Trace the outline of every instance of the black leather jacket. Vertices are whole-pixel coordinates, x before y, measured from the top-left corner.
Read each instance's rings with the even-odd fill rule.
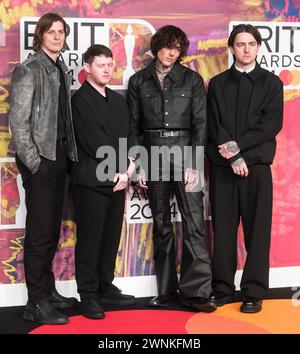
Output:
[[[163,129],[178,130],[185,129],[190,130],[192,138],[191,143],[192,146],[201,146],[205,145],[206,139],[206,96],[205,89],[202,77],[196,72],[178,63],[177,62],[165,78],[162,90],[156,74],[155,59],[150,65],[135,74],[130,78],[127,93],[127,101],[131,115],[131,125],[134,143],[138,145],[142,144],[141,137],[145,129]]]

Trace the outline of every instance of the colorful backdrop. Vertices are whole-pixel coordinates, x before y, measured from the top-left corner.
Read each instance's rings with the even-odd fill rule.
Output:
[[[226,45],[230,21],[255,21],[259,23],[289,23],[295,29],[290,31],[290,41],[295,38],[295,43],[299,43],[298,30],[300,19],[300,1],[286,0],[233,0],[229,1],[215,0],[188,0],[182,1],[160,0],[84,0],[56,1],[52,0],[0,0],[0,196],[1,200],[0,227],[0,292],[10,284],[24,284],[23,257],[24,225],[25,220],[24,205],[24,193],[14,159],[7,149],[10,139],[8,119],[11,74],[15,65],[26,57],[30,51],[32,28],[28,23],[31,17],[33,22],[42,14],[50,11],[60,13],[68,22],[71,32],[68,38],[68,49],[62,57],[73,72],[73,89],[78,88],[84,77],[81,67],[81,52],[93,42],[106,44],[112,48],[116,65],[113,78],[112,87],[125,94],[128,77],[134,72],[144,67],[150,61],[149,42],[152,33],[162,25],[171,24],[181,27],[187,34],[191,43],[188,54],[183,63],[201,74],[206,82],[213,76],[228,68],[228,53]],[[281,63],[279,74],[285,85],[284,127],[277,140],[278,144],[277,154],[272,169],[274,181],[274,204],[271,254],[270,259],[273,275],[271,283],[272,287],[300,286],[300,178],[300,125],[299,121],[300,101],[299,79],[300,73],[298,69],[300,61],[294,47],[288,51],[294,54],[292,62],[287,65]],[[134,220],[125,216],[116,267],[116,277],[135,277],[137,278],[154,275],[152,254],[151,223],[143,221],[143,216]],[[66,189],[66,200],[59,248],[56,257],[54,267],[57,280],[74,280],[74,247],[76,240],[76,227],[73,221],[73,208],[69,195],[70,190]],[[239,269],[243,267],[246,252],[243,244],[242,231],[239,235],[238,257]],[[180,259],[180,240],[182,236],[181,223],[175,221],[174,226],[178,243],[178,259]],[[142,197],[132,190],[128,194],[127,208],[132,208],[132,194],[137,204]],[[206,217],[211,246],[211,234],[209,218],[209,207],[206,202]],[[276,55],[276,47],[268,48],[266,40],[264,51]],[[10,304],[10,299],[1,299],[0,304]],[[102,23],[101,32],[97,33],[99,26],[90,23]],[[274,35],[274,41],[284,40]],[[268,69],[276,69],[274,62]],[[271,33],[280,34],[275,29]]]

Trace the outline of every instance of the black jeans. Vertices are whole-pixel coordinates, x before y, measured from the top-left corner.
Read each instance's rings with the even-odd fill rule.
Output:
[[[210,257],[208,249],[203,210],[203,195],[202,191],[194,192],[186,192],[183,177],[184,173],[183,168],[181,172],[182,176],[181,182],[174,180],[174,162],[172,158],[169,162],[170,168],[170,181],[161,180],[148,182],[150,207],[153,215],[153,237],[154,249],[155,271],[157,280],[158,294],[161,295],[173,293],[179,289],[183,298],[197,297],[208,298],[211,292],[211,282],[212,278]],[[175,260],[176,260],[173,226],[172,228],[169,199],[172,188],[174,191],[182,218],[183,228],[183,250],[181,263],[180,280],[178,285]],[[189,145],[190,137],[183,137],[153,138],[150,133],[146,139],[146,146],[150,152],[151,146],[179,146],[183,151],[183,147]],[[159,173],[160,179],[165,174],[165,170],[162,165],[159,165]],[[149,171],[153,171],[154,166],[149,165]]]
[[[55,289],[55,279],[52,270],[52,264],[59,241],[63,206],[65,185],[67,169],[67,162],[66,147],[57,145],[56,157],[56,161],[52,161],[41,157],[42,160],[38,171],[33,175],[16,155],[16,160],[17,166],[21,174],[25,191],[25,201],[27,210],[26,223],[26,231],[24,245],[24,260],[25,278],[28,291],[28,297],[30,301],[37,302],[48,298],[51,290]]]

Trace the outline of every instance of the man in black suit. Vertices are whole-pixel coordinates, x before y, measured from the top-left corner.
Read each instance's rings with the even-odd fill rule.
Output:
[[[75,252],[76,274],[77,285],[81,300],[79,308],[84,317],[101,319],[105,317],[101,305],[130,305],[135,303],[135,298],[129,295],[125,295],[116,287],[112,283],[114,277],[115,263],[122,226],[125,198],[125,189],[134,169],[133,160],[119,161],[119,138],[127,138],[129,134],[129,120],[126,103],[122,96],[106,87],[111,80],[113,69],[113,56],[110,49],[102,45],[91,45],[83,55],[84,67],[88,74],[87,79],[72,98],[72,107],[76,140],[78,144],[78,152],[79,162],[75,164],[72,173],[72,181],[77,229],[77,240]],[[107,149],[115,155],[112,160],[107,163],[104,157]]]
[[[233,29],[228,40],[229,48],[234,57],[235,61],[231,68],[211,79],[208,91],[208,129],[209,139],[207,152],[210,163],[210,196],[214,237],[213,278],[213,291],[212,300],[219,306],[235,300],[234,278],[237,264],[237,232],[240,219],[242,219],[247,256],[241,281],[243,300],[240,310],[245,313],[259,312],[262,307],[262,299],[266,294],[268,287],[272,210],[272,179],[270,166],[275,155],[276,143],[275,137],[282,127],[283,113],[283,86],[281,80],[272,73],[261,68],[255,60],[261,44],[261,36],[257,29],[250,25],[240,24]]]

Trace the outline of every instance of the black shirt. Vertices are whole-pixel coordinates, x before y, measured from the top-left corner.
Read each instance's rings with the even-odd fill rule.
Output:
[[[59,89],[58,107],[57,116],[57,140],[60,140],[66,138],[66,131],[67,109],[67,102],[66,87],[64,77],[64,75],[58,59],[56,62],[45,53],[49,60],[56,66],[59,71],[60,76],[59,77],[59,84],[60,82]]]

